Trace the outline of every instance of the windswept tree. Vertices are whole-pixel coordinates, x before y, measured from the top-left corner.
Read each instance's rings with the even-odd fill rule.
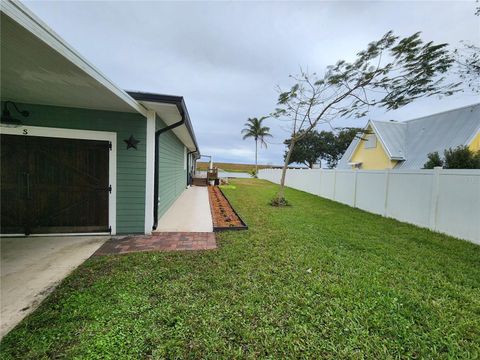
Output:
[[[467,41],[461,41],[462,46],[454,50],[453,52],[456,65],[455,69],[457,74],[472,92],[480,93],[480,48],[479,46]],[[475,15],[480,17],[480,1],[476,0]]]
[[[315,164],[322,160],[326,161],[329,168],[334,168],[350,144],[356,136],[361,136],[363,130],[359,128],[343,128],[341,129],[335,129],[335,132],[331,131],[323,131],[319,132],[315,130],[311,131],[299,140],[290,155],[289,164],[296,163],[304,164],[310,168]],[[288,150],[290,143],[290,139],[286,139],[283,144],[287,145],[287,150],[284,155],[284,160],[288,154]]]
[[[284,193],[286,172],[291,155],[297,143],[305,136],[319,125],[344,117],[364,117],[372,107],[381,107],[387,110],[397,109],[419,98],[437,95],[450,95],[458,90],[458,83],[446,83],[445,75],[454,61],[445,44],[424,43],[420,37],[420,33],[401,39],[390,31],[379,40],[369,44],[366,49],[358,53],[354,62],[338,61],[334,66],[329,66],[321,76],[301,69],[299,74],[291,77],[294,83],[291,89],[284,91],[279,87],[278,107],[272,115],[290,124],[290,143],[282,172],[280,188],[272,204],[279,206],[286,204]]]
[[[362,139],[367,132],[360,128],[341,128],[335,135],[334,140],[331,146],[328,151],[325,155],[325,160],[327,160],[328,167],[332,168],[336,167],[338,162],[342,157],[350,144],[356,138]]]
[[[311,168],[322,158],[324,157],[334,139],[334,136],[331,132],[331,139],[327,139],[321,137],[319,132],[313,130],[301,138],[297,143],[293,151],[290,153],[289,164],[296,163],[303,164]],[[289,149],[290,143],[290,139],[289,138],[283,142]],[[284,154],[284,160],[288,154],[288,150]]]
[[[478,93],[480,92],[480,47],[474,44],[468,42],[462,41],[463,47],[454,50],[454,56],[456,64],[457,75],[461,78],[471,91]]]
[[[249,118],[245,124],[241,132],[243,135],[243,140],[249,138],[253,138],[255,141],[255,174],[259,173],[258,172],[258,142],[260,142],[260,146],[265,146],[267,149],[267,144],[265,140],[266,137],[273,137],[269,132],[270,128],[266,126],[263,126],[263,122],[267,117],[262,117],[260,118]]]

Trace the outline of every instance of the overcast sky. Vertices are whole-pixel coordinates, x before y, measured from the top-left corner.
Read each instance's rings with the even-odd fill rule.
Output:
[[[296,2],[141,2],[61,2],[29,1],[24,3],[90,62],[122,88],[126,89],[184,96],[202,153],[214,156],[215,161],[252,163],[254,159],[254,140],[243,141],[240,132],[247,117],[258,117],[270,113],[275,107],[277,96],[274,85],[289,85],[288,75],[298,71],[299,65],[321,74],[325,67],[341,59],[350,60],[371,41],[378,39],[390,29],[400,36],[407,36],[421,30],[423,39],[450,43],[454,48],[463,39],[480,45],[480,17],[474,16],[475,1],[422,2],[418,1],[388,2]],[[470,92],[441,99],[431,98],[418,101],[395,112],[374,111],[362,120],[337,121],[333,126],[364,125],[369,118],[377,120],[404,120],[478,102],[479,98]],[[267,150],[262,149],[259,154],[259,163],[278,164],[282,162],[284,148],[283,141],[288,135],[276,120],[267,120],[274,136]]]

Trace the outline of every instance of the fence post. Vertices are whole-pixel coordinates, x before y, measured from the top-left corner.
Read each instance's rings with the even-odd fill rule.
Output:
[[[436,226],[437,209],[439,192],[439,182],[440,172],[442,168],[443,167],[434,167],[433,171],[432,182],[432,187],[430,207],[430,218],[429,225],[430,229],[435,230]]]
[[[383,216],[385,217],[387,216],[388,202],[389,185],[390,181],[390,169],[386,169],[385,176],[385,192],[384,207]]]
[[[320,167],[319,171],[318,186],[318,191],[316,195],[320,196],[321,195],[321,191],[322,177],[323,171]]]
[[[354,186],[353,203],[353,207],[356,208],[357,189],[357,183],[358,171],[358,167],[355,167],[354,170]]]
[[[337,171],[335,167],[334,171],[333,186],[333,196],[332,200],[335,200],[336,194],[336,173]]]

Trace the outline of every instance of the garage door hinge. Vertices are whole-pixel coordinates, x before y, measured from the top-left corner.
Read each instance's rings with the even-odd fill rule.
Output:
[[[109,150],[112,150],[112,142],[109,142]]]
[[[110,235],[112,231],[112,227],[110,226],[109,226],[109,230],[108,228]]]
[[[109,193],[113,192],[112,191],[112,186],[110,185],[109,184],[108,189]]]

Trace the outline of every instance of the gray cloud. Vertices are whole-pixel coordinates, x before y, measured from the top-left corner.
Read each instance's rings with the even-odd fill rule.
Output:
[[[215,2],[25,2],[28,6],[93,64],[119,85],[126,89],[181,95],[185,97],[202,151],[220,161],[253,162],[253,142],[241,141],[240,130],[248,117],[265,115],[274,109],[276,100],[275,84],[288,85],[288,75],[297,71],[300,65],[318,72],[339,59],[350,60],[371,41],[377,39],[390,29],[402,37],[422,30],[424,39],[449,43],[456,47],[461,39],[480,44],[479,17],[473,16],[475,2]],[[369,114],[370,118],[403,120],[480,101],[477,96],[464,93],[440,100],[432,98],[421,100],[400,110],[386,114],[380,109]],[[276,120],[268,120],[274,136],[268,149],[260,151],[259,160],[265,163],[281,163],[284,147],[281,143],[288,135]],[[336,121],[333,126],[363,126],[367,119]]]

